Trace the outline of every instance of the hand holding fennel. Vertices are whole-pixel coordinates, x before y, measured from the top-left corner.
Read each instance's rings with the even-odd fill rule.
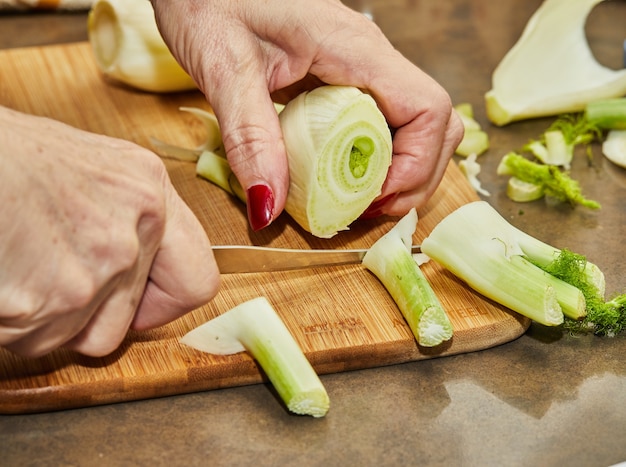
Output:
[[[125,81],[129,73],[143,73],[148,77],[134,85],[153,92],[199,86],[213,105],[226,136],[224,142],[231,163],[248,197],[250,223],[256,230],[264,227],[279,215],[285,204],[288,182],[286,154],[271,96],[280,91],[291,97],[314,75],[316,83],[350,84],[368,91],[396,130],[394,164],[373,214],[406,212],[414,204],[423,204],[439,183],[462,130],[451,108],[449,97],[439,85],[398,53],[373,23],[339,3],[330,0],[285,2],[275,0],[265,3],[204,2],[198,14],[189,14],[190,2],[154,2],[161,32],[188,73],[178,67],[172,82],[163,82],[163,75],[154,71],[163,65],[176,68],[154,28],[154,12],[144,9],[129,15],[119,15],[101,1],[96,2],[107,15],[99,27],[92,15],[90,26],[105,41],[104,47],[94,47],[106,59],[99,64],[114,76]],[[161,324],[211,299],[219,280],[201,227],[173,191],[161,163],[147,151],[129,147],[126,143],[88,135],[63,126],[52,132],[48,121],[15,117],[1,109],[8,129],[16,125],[30,128],[54,169],[43,175],[56,174],[59,185],[40,184],[49,194],[30,198],[40,208],[46,201],[71,218],[87,210],[87,218],[115,210],[109,219],[69,231],[60,225],[27,227],[10,201],[15,194],[3,188],[20,181],[9,168],[3,161],[1,201],[12,209],[3,219],[27,251],[35,252],[48,243],[38,240],[35,233],[59,230],[64,233],[38,258],[51,264],[62,252],[61,244],[81,247],[75,256],[83,259],[78,272],[67,270],[56,278],[62,283],[46,281],[44,286],[23,271],[31,270],[33,258],[16,248],[0,251],[12,289],[27,289],[14,311],[1,313],[4,327],[0,343],[26,355],[40,355],[64,344],[91,355],[105,354],[118,345],[130,325],[140,328]],[[96,147],[98,154],[131,153],[144,163],[144,170],[133,170],[129,161],[123,168],[95,170],[73,164]],[[116,260],[104,268],[99,260],[102,249],[88,245],[107,231],[123,231],[104,250],[124,251],[133,245],[131,253],[115,255]],[[169,208],[155,211],[156,227],[153,235],[128,230],[143,223],[142,209],[157,204],[159,199]],[[126,190],[110,195],[114,173],[127,182],[140,177],[145,191],[134,197]],[[73,172],[77,181],[88,172],[96,175],[91,183],[73,188],[62,181]],[[108,303],[115,297],[127,297],[124,313],[112,317]],[[82,197],[66,197],[65,188],[77,193],[101,192],[76,209],[75,204]],[[120,8],[150,5],[144,0],[127,0],[110,4]],[[158,302],[164,313],[149,316],[143,311]],[[49,301],[48,293],[63,296],[73,290],[69,300]],[[21,138],[21,132],[7,132],[4,138]],[[188,259],[190,252],[183,244],[201,248]],[[196,271],[188,284],[177,284],[187,278],[189,271]],[[115,22],[126,18],[133,24],[121,26]],[[56,319],[73,311],[72,320]],[[111,163],[106,156],[93,165]],[[167,255],[181,248],[180,257]],[[67,278],[76,273],[83,282]],[[119,54],[125,66],[115,64]],[[118,213],[111,205],[125,206]],[[24,154],[20,146],[11,153]],[[65,146],[57,141],[64,134]],[[127,54],[125,47],[137,48]],[[136,204],[147,197],[143,207]],[[4,303],[19,299],[14,295]]]
[[[441,180],[451,156],[462,135],[462,126],[444,89],[394,49],[375,24],[360,14],[332,0],[283,2],[275,0],[262,4],[207,1],[193,14],[188,11],[186,4],[153,0],[158,26],[173,54],[195,80],[214,110],[220,125],[229,162],[247,197],[251,227],[258,230],[272,222],[284,208],[289,184],[286,150],[271,95],[291,98],[312,87],[310,82],[353,86],[367,91],[374,99],[391,127],[395,129],[393,145],[393,162],[381,193],[370,214],[404,214],[413,206],[422,206],[433,193]]]
[[[330,238],[356,221],[380,193],[391,161],[391,136],[385,120],[373,99],[356,88],[348,86],[321,86],[309,92],[304,92],[284,106],[276,106],[289,160],[289,189],[284,209],[305,230],[318,237]],[[203,120],[207,135],[205,140],[196,150],[177,147],[153,138],[153,144],[159,154],[187,161],[197,161],[196,173],[246,202],[250,202],[225,157],[220,129],[216,119],[211,113],[195,108],[182,108]]]

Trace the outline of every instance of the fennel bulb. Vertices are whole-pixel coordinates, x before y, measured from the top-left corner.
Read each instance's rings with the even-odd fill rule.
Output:
[[[285,210],[306,230],[318,237],[328,238],[343,230],[359,217],[380,193],[391,163],[392,149],[391,134],[385,119],[372,97],[351,86],[322,86],[311,91],[302,93],[286,105],[279,117],[289,161],[290,185]]]
[[[147,0],[95,0],[88,16],[88,35],[97,65],[104,75],[114,80],[144,91],[155,92],[168,92],[195,89],[196,84],[177,62],[167,47],[158,30],[151,3]]]

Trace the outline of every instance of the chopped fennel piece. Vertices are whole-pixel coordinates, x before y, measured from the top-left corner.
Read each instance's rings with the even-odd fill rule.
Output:
[[[321,381],[292,335],[269,302],[265,297],[258,297],[241,304],[189,332],[179,342],[204,352],[220,355],[228,355],[246,351],[257,361],[290,411],[297,414],[321,417],[326,415],[330,406],[329,397]]]
[[[310,91],[302,93],[288,103],[279,116],[289,163],[290,185],[285,207],[286,212],[302,227],[317,237],[328,238],[349,227],[369,206],[380,193],[391,163],[392,147],[391,133],[384,117],[373,98],[355,87],[347,86],[323,86]]]
[[[545,195],[553,198],[562,202],[568,202],[573,205],[578,204],[593,209],[600,209],[600,204],[595,201],[587,199],[582,193],[579,184],[556,166],[537,163],[529,160],[514,152],[510,152],[503,157],[498,166],[497,171],[497,175],[507,175],[514,176],[525,182],[540,186],[544,191]]]
[[[566,142],[565,136],[561,130],[548,130],[543,134],[545,141],[545,145],[538,141],[531,142],[527,147],[543,164],[561,166],[569,170],[574,152],[574,144]]]
[[[231,185],[231,179],[232,171],[228,162],[225,158],[211,151],[205,150],[199,156],[196,166],[196,174],[204,178],[210,178],[212,183],[213,183],[232,195],[236,195]]]
[[[528,151],[544,164],[559,166],[569,170],[574,154],[574,150],[577,145],[588,144],[597,140],[601,140],[602,133],[599,127],[593,122],[587,119],[585,114],[566,114],[560,115],[540,137],[539,140],[533,140],[526,144],[522,149]],[[588,148],[588,153],[591,158],[590,152]]]
[[[533,155],[539,160],[543,162],[550,159],[546,145],[542,142],[538,140],[532,140],[524,146],[523,149],[529,152]]]
[[[542,185],[526,182],[512,175],[507,182],[507,195],[513,202],[531,202],[543,198],[545,193]]]
[[[473,107],[470,103],[457,104],[454,108],[460,118],[463,125],[465,131],[481,130],[481,126],[476,119],[475,121]]]
[[[601,129],[610,130],[626,130],[626,96],[620,98],[608,99],[595,101],[588,103],[585,110],[585,116],[586,120]]]
[[[226,158],[220,154],[205,149],[200,155],[196,164],[196,174],[201,177],[208,180],[228,193],[235,196],[244,203],[246,202],[246,195],[238,180],[232,171]]]
[[[388,232],[379,239],[367,252],[361,263],[375,275],[385,287],[398,306],[416,339],[421,346],[428,347],[436,346],[452,338],[453,332],[452,324],[430,284],[411,253],[412,237],[417,225],[417,215],[416,210],[412,209]]]
[[[590,102],[585,109],[585,117],[586,121],[600,129],[608,131],[602,145],[602,152],[610,161],[622,167],[626,168],[626,97],[608,99]]]
[[[203,142],[198,146],[197,150],[211,150],[225,157],[225,155],[220,127],[216,116],[211,112],[195,107],[180,107],[181,111],[189,113],[196,117],[203,123],[205,131],[205,137]]]
[[[458,165],[461,171],[466,177],[473,189],[480,194],[484,196],[490,196],[490,193],[482,187],[481,183],[477,177],[481,170],[480,164],[476,161],[477,155],[474,153],[472,153],[464,160],[459,161]]]
[[[606,138],[602,145],[602,151],[605,157],[615,164],[626,169],[626,130],[610,130],[608,133]]]
[[[192,149],[184,148],[164,142],[154,137],[149,137],[150,142],[153,146],[154,150],[160,157],[173,159],[188,162],[197,162],[202,152],[200,149]]]
[[[412,256],[416,263],[420,266],[429,262],[430,258],[426,255],[420,252],[421,253],[414,253]]]
[[[158,30],[151,2],[144,0],[96,0],[90,10],[88,17],[88,32],[89,40],[97,64],[102,73],[107,77],[135,88],[150,92],[170,92],[197,89],[196,84],[177,62],[169,50]]]
[[[482,130],[466,130],[462,140],[455,150],[455,154],[463,157],[467,157],[472,154],[480,155],[489,149],[490,144],[489,142],[489,138],[486,132]]]
[[[580,321],[586,314],[586,302],[583,293],[576,287],[542,270],[559,257],[562,251],[547,244],[512,226],[492,207],[484,201],[477,201],[460,207],[441,221],[422,243],[422,251],[464,281],[475,290],[489,298],[539,323],[550,326],[563,324],[565,318]],[[605,285],[604,276],[597,266],[587,261],[581,273],[587,283],[594,287],[598,294],[604,294]]]
[[[467,102],[463,102],[455,105],[454,110],[458,113],[462,120],[466,118],[468,121],[463,121],[464,127],[472,127],[478,129],[481,127],[475,119],[474,110],[472,104]]]
[[[486,132],[482,130],[480,124],[474,118],[473,107],[468,103],[463,103],[455,106],[455,109],[460,117],[464,127],[464,135],[462,140],[455,150],[455,154],[463,157],[467,157],[472,154],[480,155],[486,151],[489,147],[489,138]]]
[[[617,97],[626,94],[626,69],[615,70],[602,66],[595,58],[589,46],[585,31],[585,24],[590,11],[603,0],[545,0],[530,19],[517,43],[511,48],[493,72],[491,89],[486,93],[485,98],[488,118],[495,124],[500,126],[518,120],[584,110],[586,104],[595,100]]]

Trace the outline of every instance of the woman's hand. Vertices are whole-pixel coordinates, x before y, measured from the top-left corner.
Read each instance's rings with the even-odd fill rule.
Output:
[[[463,126],[452,109],[449,96],[436,82],[396,51],[374,23],[335,0],[246,1],[200,0],[152,0],[160,30],[174,55],[195,80],[208,99],[219,120],[229,161],[248,196],[248,213],[251,225],[256,230],[267,226],[283,209],[289,183],[287,161],[280,128],[271,96],[296,94],[314,83],[350,85],[366,90],[374,97],[394,132],[393,162],[381,195],[369,210],[368,215],[400,215],[425,203],[441,181],[451,155],[462,138]]]
[[[93,357],[108,354],[119,346],[129,327],[144,329],[162,325],[209,301],[217,292],[219,274],[206,235],[197,219],[176,193],[159,158],[148,150],[128,142],[84,132],[55,121],[26,115],[0,107],[0,233],[0,345],[22,355],[40,356],[62,345]]]

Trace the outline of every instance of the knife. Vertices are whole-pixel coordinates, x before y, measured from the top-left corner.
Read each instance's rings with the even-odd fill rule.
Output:
[[[221,274],[245,273],[279,271],[341,265],[357,264],[361,262],[368,249],[314,249],[310,250],[300,249],[292,249],[237,245],[233,246],[222,245],[211,247]],[[412,254],[421,253],[420,246],[414,246],[410,249]]]

